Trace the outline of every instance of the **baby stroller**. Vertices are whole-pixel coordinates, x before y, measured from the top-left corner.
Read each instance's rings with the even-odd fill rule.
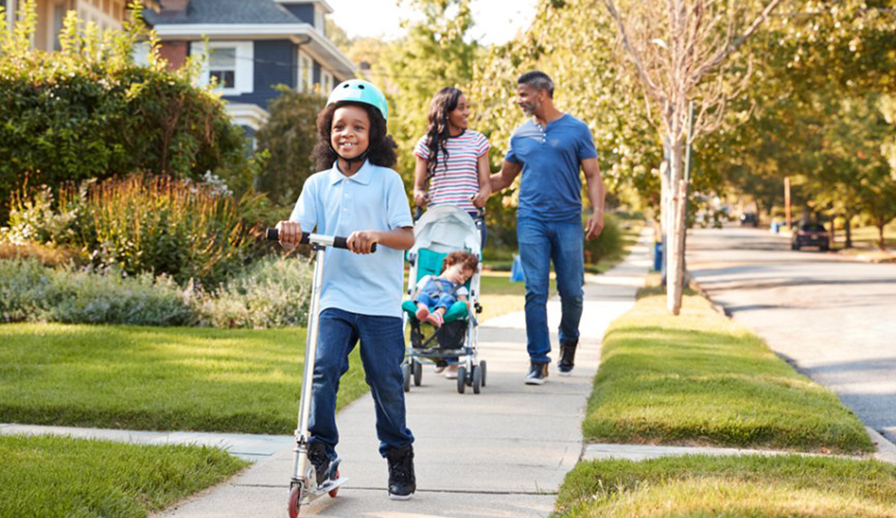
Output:
[[[486,361],[478,361],[478,328],[477,315],[483,310],[479,304],[481,263],[465,286],[469,292],[468,301],[456,301],[444,315],[444,323],[437,329],[421,322],[416,317],[417,305],[410,299],[418,282],[426,275],[438,276],[441,272],[444,258],[450,252],[460,250],[469,252],[481,259],[480,233],[472,218],[464,210],[451,206],[442,206],[429,209],[414,225],[415,245],[408,253],[410,267],[407,290],[409,299],[402,303],[405,329],[410,325],[410,339],[402,368],[405,392],[410,391],[410,381],[413,377],[415,387],[421,385],[423,364],[458,365],[457,380],[457,391],[462,394],[469,385],[477,395],[486,384]]]

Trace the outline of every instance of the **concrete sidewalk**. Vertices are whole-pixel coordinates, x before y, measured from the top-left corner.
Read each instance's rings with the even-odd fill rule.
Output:
[[[525,386],[523,379],[528,367],[524,316],[521,312],[493,319],[479,328],[480,359],[488,362],[487,386],[476,396],[469,387],[463,395],[457,393],[456,382],[435,374],[426,366],[422,385],[407,393],[408,423],[415,436],[417,493],[410,502],[389,501],[386,490],[388,476],[386,462],[378,455],[372,398],[368,395],[342,410],[337,417],[341,437],[338,450],[343,461],[340,475],[349,479],[336,499],[325,497],[300,511],[302,516],[355,518],[476,517],[545,517],[551,513],[557,492],[565,476],[584,454],[581,423],[599,361],[601,340],[607,325],[632,306],[650,264],[646,232],[625,262],[603,276],[588,276],[579,349],[573,376],[559,377],[553,364],[544,386]],[[177,518],[285,517],[288,485],[292,463],[292,438],[287,436],[257,436],[230,434],[168,433],[62,429],[72,435],[147,443],[189,443],[212,444],[258,462],[225,483],[202,492],[157,516]],[[47,427],[24,427],[3,424],[0,433],[55,433]],[[549,326],[556,330],[560,314],[560,300],[549,301]]]

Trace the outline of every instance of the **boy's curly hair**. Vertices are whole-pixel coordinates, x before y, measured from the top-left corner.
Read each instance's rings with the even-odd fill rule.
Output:
[[[471,253],[463,251],[455,251],[448,254],[443,261],[442,269],[443,271],[452,266],[459,263],[462,263],[464,267],[476,272],[479,262],[477,256]]]
[[[387,126],[386,121],[378,109],[366,103],[348,102],[331,103],[318,114],[317,123],[318,138],[311,156],[318,170],[330,169],[339,157],[331,145],[331,139],[332,123],[335,110],[340,107],[348,105],[359,106],[365,110],[371,122],[369,130],[369,151],[367,159],[371,163],[378,166],[391,168],[396,164],[397,160],[396,150],[397,146],[391,136],[387,134]]]

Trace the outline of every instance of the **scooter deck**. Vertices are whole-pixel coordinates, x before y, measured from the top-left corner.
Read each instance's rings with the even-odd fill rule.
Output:
[[[303,495],[302,501],[302,505],[307,504],[314,500],[327,494],[347,482],[349,478],[340,478],[335,480],[328,480],[321,485]]]

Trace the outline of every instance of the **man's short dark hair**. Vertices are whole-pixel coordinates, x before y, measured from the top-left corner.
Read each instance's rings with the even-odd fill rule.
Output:
[[[554,86],[553,82],[547,74],[536,70],[525,73],[518,78],[517,84],[520,85],[524,84],[532,87],[538,90],[543,90],[547,91],[548,97],[553,99]]]

